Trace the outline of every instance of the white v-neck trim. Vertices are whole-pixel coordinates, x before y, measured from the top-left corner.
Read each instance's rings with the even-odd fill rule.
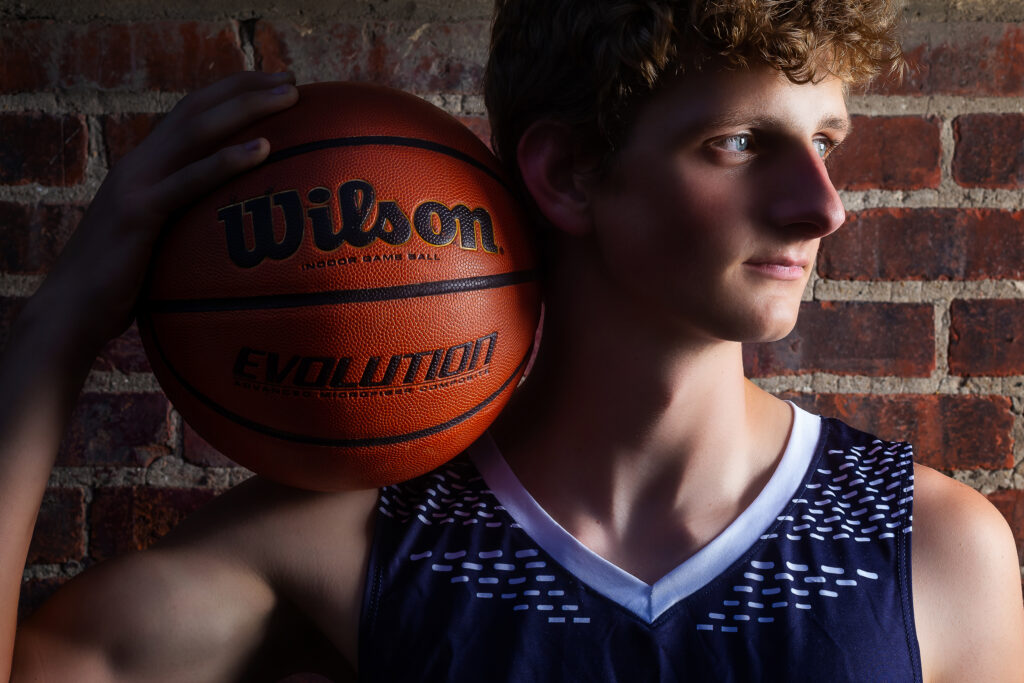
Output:
[[[794,414],[793,424],[786,448],[774,473],[759,495],[729,526],[705,546],[651,586],[587,548],[555,521],[524,488],[502,456],[488,433],[469,448],[469,455],[491,491],[523,530],[550,556],[583,583],[650,623],[673,605],[707,584],[730,566],[756,543],[787,505],[802,482],[813,458],[820,437],[821,419],[791,403]]]

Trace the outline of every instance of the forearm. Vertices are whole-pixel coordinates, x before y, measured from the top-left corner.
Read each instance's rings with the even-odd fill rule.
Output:
[[[260,118],[292,105],[298,97],[292,74],[271,75],[247,72],[230,77],[186,97],[164,118],[149,137],[110,171],[39,292],[30,300],[16,324],[0,364],[0,681],[10,669],[21,578],[35,520],[69,415],[99,348],[130,325],[156,239],[172,214],[231,177],[264,161],[270,150],[264,138],[222,148],[222,142]],[[85,614],[90,627],[81,629],[75,637],[85,642],[109,627],[94,614]],[[47,629],[66,621],[59,608]],[[47,643],[48,636],[37,638],[36,643]],[[53,644],[41,646],[51,655]],[[67,600],[63,609],[76,611]]]
[[[10,664],[16,624],[17,607],[24,565],[37,514],[68,418],[100,344],[90,341],[79,321],[67,291],[63,291],[59,283],[49,281],[27,304],[11,330],[9,342],[0,359],[0,679],[5,680]]]

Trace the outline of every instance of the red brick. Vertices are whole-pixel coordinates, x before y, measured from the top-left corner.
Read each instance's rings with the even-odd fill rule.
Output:
[[[58,457],[58,464],[64,466],[146,466],[156,459],[171,452],[171,428],[170,405],[163,393],[84,393],[79,399],[64,437]]]
[[[828,394],[806,395],[783,395],[811,412],[838,418],[856,428],[875,434],[884,439],[909,441],[914,444],[917,461],[941,470],[964,469],[1000,469],[1012,467],[1014,462],[1013,416],[1010,398],[999,396],[903,395],[848,395]]]
[[[961,186],[1016,189],[1024,186],[1024,114],[971,114],[957,117],[953,123],[954,136],[956,144],[952,165],[953,178]]]
[[[935,367],[933,338],[934,334],[933,309],[931,305],[851,302],[804,302],[801,306],[799,320],[793,332],[779,342],[744,345],[744,361],[748,376],[760,377],[820,372],[848,375],[867,375],[874,376],[895,375],[907,377],[929,376]]]
[[[244,69],[245,63],[235,24],[227,22],[184,22],[162,21],[125,24],[94,22],[79,24],[58,23],[50,21],[4,22],[0,31],[0,63],[6,62],[10,80],[0,79],[0,92],[43,91],[58,89],[99,89],[119,91],[157,90],[178,92],[194,90],[233,72]]]
[[[838,189],[855,190],[877,189],[904,190],[939,187],[941,173],[940,167],[941,151],[940,133],[941,121],[936,117],[899,116],[883,117],[853,116],[853,137],[829,157],[828,168],[833,182]]]
[[[85,556],[85,514],[84,493],[81,489],[71,488],[49,489],[44,497],[36,522],[33,536],[27,558],[27,564],[61,563],[81,559]]]
[[[102,127],[104,137],[107,165],[112,166],[140,143],[153,129],[162,118],[163,114],[143,113],[139,114],[124,114],[112,115],[103,117]]]
[[[474,94],[480,93],[489,27],[483,20],[452,23],[386,22],[365,24],[342,23],[318,27],[312,34],[291,23],[260,21],[256,26],[253,39],[258,67],[266,71],[294,70],[299,81],[326,80],[370,81],[418,93],[441,91]]]
[[[84,116],[78,115],[57,116],[43,113],[24,113],[0,113],[0,185],[20,185],[35,183],[50,186],[70,186],[83,182],[87,161],[87,130]]]
[[[949,356],[950,373],[959,376],[1001,376],[1024,375],[1024,300],[954,300],[951,305]]]
[[[1017,546],[1019,561],[1024,565],[1024,490],[1010,489],[1012,490],[1001,490],[990,493],[987,497],[1004,516],[1012,529]]]
[[[22,583],[19,602],[17,619],[19,624],[29,617],[47,600],[55,593],[57,589],[68,580],[62,577],[43,579],[30,579]]]
[[[824,278],[844,280],[949,280],[1024,279],[1024,212],[989,209],[913,209],[882,208],[865,210],[849,216],[845,227],[821,242],[817,271]]]
[[[52,69],[52,47],[39,42],[40,34],[44,26],[51,26],[53,22],[19,22],[6,19],[0,23],[0,93],[11,93],[49,89],[55,81],[55,74]]]
[[[214,498],[218,492],[205,489],[130,487],[97,488],[90,511],[90,555],[93,560],[98,561],[130,551],[144,549],[167,533],[189,514]]]
[[[41,274],[48,271],[85,212],[84,207],[77,205],[23,204],[0,202],[0,270],[10,273],[23,274]]]
[[[101,351],[92,369],[96,371],[113,371],[143,373],[152,372],[136,325],[133,323],[123,334],[109,341]]]
[[[916,22],[910,24],[902,42],[911,68],[901,85],[884,78],[872,88],[872,92],[895,95],[953,95],[1018,97],[1024,95],[1024,26],[1017,24],[989,23],[936,23]]]
[[[206,441],[186,423],[185,425],[183,458],[193,464],[210,467],[239,467],[236,463],[221,453]]]

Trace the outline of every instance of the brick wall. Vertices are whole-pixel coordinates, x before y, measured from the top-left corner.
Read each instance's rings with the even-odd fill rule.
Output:
[[[915,67],[903,85],[882,84],[851,100],[856,136],[836,154],[831,169],[850,213],[848,226],[826,241],[795,332],[782,342],[745,349],[748,370],[758,383],[816,411],[836,415],[886,437],[915,441],[921,460],[983,491],[1009,519],[1024,551],[1024,212],[1024,109],[1024,11],[1002,4],[915,0],[908,12],[907,48]],[[111,164],[132,147],[182,94],[241,68],[294,69],[300,80],[369,79],[417,92],[462,118],[486,139],[487,129],[479,89],[490,11],[488,0],[327,3],[304,1],[244,4],[229,0],[206,2],[66,3],[54,1],[0,5],[0,343],[12,317],[41,281]],[[107,346],[92,370],[51,478],[25,574],[23,610],[30,610],[59,584],[99,559],[148,544],[192,510],[246,476],[185,426],[160,391],[133,329]]]
[[[837,416],[882,436],[915,442],[919,460],[979,489],[1006,515],[1016,535],[1019,555],[1024,562],[1024,419],[1024,212],[1024,109],[1024,10],[987,3],[912,2],[904,42],[912,67],[902,84],[883,82],[851,100],[854,137],[833,156],[830,171],[849,211],[847,225],[824,242],[796,330],[782,342],[745,348],[747,370],[761,386],[787,396],[809,409]]]

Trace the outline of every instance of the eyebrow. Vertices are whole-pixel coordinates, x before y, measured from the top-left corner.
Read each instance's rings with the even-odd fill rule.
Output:
[[[686,128],[690,133],[702,130],[747,126],[770,129],[784,127],[784,120],[773,116],[752,116],[746,111],[727,111],[718,116],[698,120]],[[852,122],[849,117],[832,114],[826,114],[817,124],[817,130],[830,129],[847,134],[852,130]]]
[[[835,129],[848,134],[852,129],[853,126],[851,118],[847,117],[831,116],[827,116],[820,121],[819,120],[818,129]]]

